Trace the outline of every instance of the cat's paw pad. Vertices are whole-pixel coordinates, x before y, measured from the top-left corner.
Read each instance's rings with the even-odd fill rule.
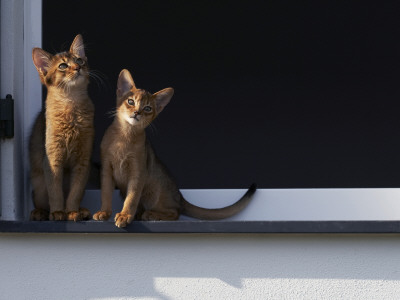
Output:
[[[109,219],[111,215],[111,213],[106,211],[100,211],[96,212],[93,216],[93,219],[99,221],[105,221]]]
[[[31,221],[44,221],[49,220],[49,211],[42,209],[35,209],[31,211],[30,218]]]
[[[49,214],[49,219],[55,221],[62,221],[66,220],[67,217],[65,212],[63,211],[55,211]]]
[[[120,228],[122,227],[126,227],[127,225],[131,223],[134,218],[134,216],[129,214],[123,213],[117,213],[115,217],[115,225]]]
[[[79,208],[79,212],[81,216],[82,220],[89,220],[91,218],[91,214],[89,210],[85,208],[81,207]]]

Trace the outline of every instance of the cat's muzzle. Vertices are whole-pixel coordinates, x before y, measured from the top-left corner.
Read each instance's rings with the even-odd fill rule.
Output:
[[[135,111],[131,117],[132,118],[138,121],[139,121],[138,116],[139,114],[140,116],[140,112],[136,111]]]

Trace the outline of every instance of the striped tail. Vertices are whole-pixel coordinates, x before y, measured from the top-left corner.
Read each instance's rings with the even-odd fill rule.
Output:
[[[221,208],[215,209],[208,209],[199,207],[192,204],[185,200],[181,194],[181,209],[182,207],[181,213],[187,216],[203,220],[216,220],[228,218],[236,214],[242,210],[247,206],[251,199],[257,188],[256,184],[254,182],[249,188],[245,194],[236,202],[229,206]]]

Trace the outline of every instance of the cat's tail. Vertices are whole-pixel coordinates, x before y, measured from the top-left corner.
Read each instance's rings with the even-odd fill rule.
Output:
[[[224,219],[232,216],[236,214],[242,210],[247,206],[251,199],[257,188],[256,184],[254,182],[249,188],[245,194],[236,202],[231,205],[222,208],[214,209],[208,209],[199,207],[192,204],[187,201],[181,195],[181,213],[187,216],[203,220],[213,220]]]

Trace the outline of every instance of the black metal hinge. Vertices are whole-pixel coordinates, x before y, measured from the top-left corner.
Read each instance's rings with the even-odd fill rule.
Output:
[[[9,93],[7,96],[6,94],[6,99],[0,99],[0,138],[13,138],[14,136],[14,100],[13,100],[11,95]]]

